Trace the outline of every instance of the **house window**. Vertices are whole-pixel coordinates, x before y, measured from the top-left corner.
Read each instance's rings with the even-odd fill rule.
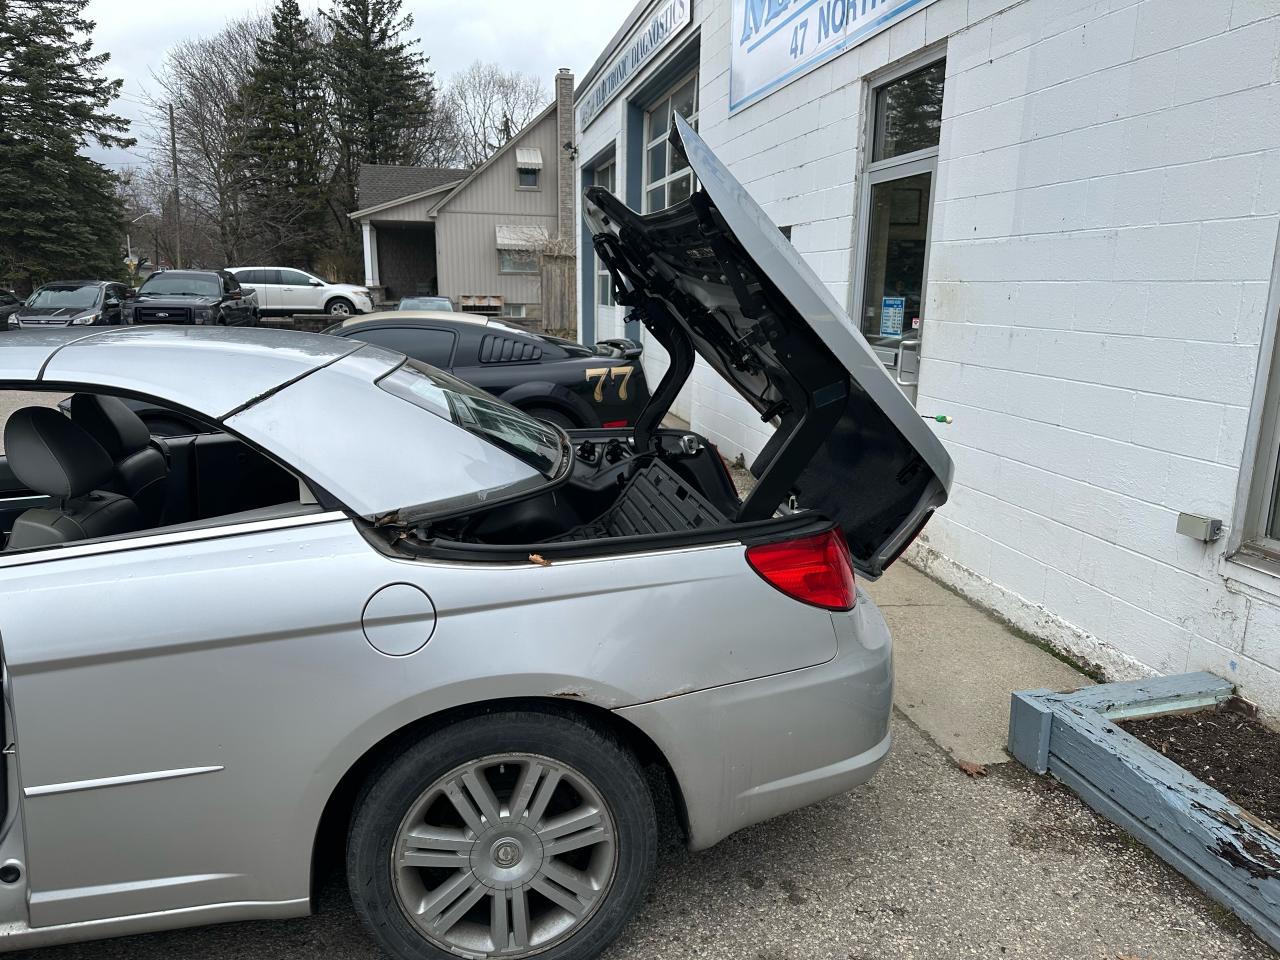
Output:
[[[534,147],[517,147],[515,153],[517,173],[517,189],[526,190],[539,190],[540,171],[542,167],[542,157],[540,148]]]
[[[871,91],[873,124],[860,221],[862,225],[859,309],[861,329],[886,365],[899,368],[899,382],[903,384],[901,354],[904,349],[918,349],[925,290],[926,262],[932,206],[932,190],[937,164],[945,65],[944,59],[922,66],[912,65],[888,77]]]
[[[686,162],[677,155],[668,140],[673,115],[677,113],[685,117],[696,131],[698,110],[698,77],[696,72],[678,84],[653,107],[646,112],[645,122],[644,193],[644,212],[653,212],[673,205],[689,197],[696,187],[695,179]]]
[[[539,270],[538,256],[536,251],[516,249],[499,249],[499,272],[505,274],[537,274]]]
[[[526,304],[520,303],[508,303],[504,302],[500,315],[507,318],[522,319],[526,318]]]
[[[597,255],[595,259],[597,304],[611,307],[616,305],[611,277],[602,260]],[[605,164],[596,168],[594,174],[595,185],[603,187],[611,193],[616,193],[616,161],[610,161]]]

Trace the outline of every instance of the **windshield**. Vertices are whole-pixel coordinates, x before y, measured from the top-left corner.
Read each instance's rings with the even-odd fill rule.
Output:
[[[398,310],[420,310],[453,311],[452,303],[447,297],[408,297],[402,299],[398,305]]]
[[[189,296],[218,298],[221,294],[220,280],[216,277],[164,272],[152,275],[139,290],[139,296],[148,295]]]
[[[28,301],[27,306],[35,308],[75,308],[80,309],[93,307],[97,304],[101,288],[95,284],[71,285],[47,286],[37,291]]]
[[[409,360],[379,381],[379,386],[386,391],[433,413],[501,447],[550,479],[559,474],[569,452],[568,442],[555,428],[452,376],[419,361]]]

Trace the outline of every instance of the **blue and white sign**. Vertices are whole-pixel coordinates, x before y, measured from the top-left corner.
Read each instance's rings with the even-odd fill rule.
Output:
[[[897,297],[884,297],[882,301],[880,324],[880,336],[901,336],[903,332],[903,326],[905,311],[905,298]]]
[[[643,27],[633,34],[631,42],[602,72],[593,86],[582,99],[579,108],[579,129],[585,129],[606,105],[621,91],[631,77],[691,21],[691,0],[667,0]]]
[[[730,113],[749,105],[834,56],[857,45],[927,5],[934,0],[733,0],[731,43]]]

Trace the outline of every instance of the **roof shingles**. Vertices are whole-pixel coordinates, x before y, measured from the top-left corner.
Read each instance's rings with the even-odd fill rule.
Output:
[[[364,209],[461,181],[471,172],[464,169],[362,164],[359,171],[358,190],[358,206]]]

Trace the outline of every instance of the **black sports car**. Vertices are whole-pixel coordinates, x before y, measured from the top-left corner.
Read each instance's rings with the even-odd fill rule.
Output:
[[[395,311],[352,318],[327,329],[326,333],[384,346],[447,371],[538,417],[566,428],[630,427],[650,397],[640,360],[641,346],[630,340],[608,340],[589,347],[561,338],[526,331],[483,316],[455,312]]]
[[[254,291],[242,288],[238,279],[226,270],[165,270],[151,275],[137,291],[137,295],[124,305],[125,322],[136,324],[258,325],[259,305]]]

